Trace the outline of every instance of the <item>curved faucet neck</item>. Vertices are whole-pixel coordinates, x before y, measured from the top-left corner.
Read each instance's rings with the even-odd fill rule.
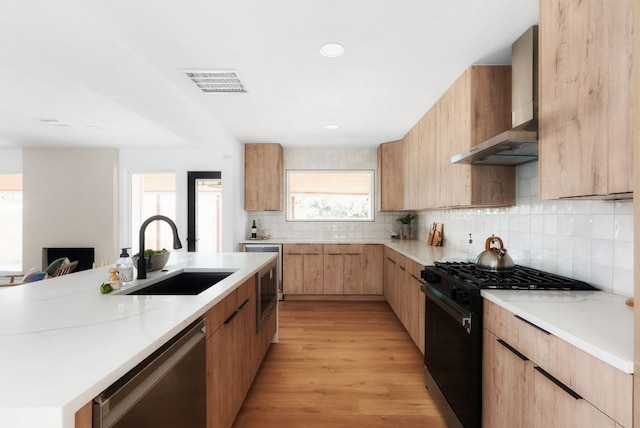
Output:
[[[163,215],[154,215],[145,220],[140,227],[139,236],[139,244],[140,246],[138,262],[138,270],[137,279],[146,279],[147,275],[147,262],[144,254],[145,250],[145,234],[146,228],[152,221],[161,220],[167,222],[172,229],[173,233],[173,248],[178,249],[183,248],[179,238],[176,224],[169,218]]]

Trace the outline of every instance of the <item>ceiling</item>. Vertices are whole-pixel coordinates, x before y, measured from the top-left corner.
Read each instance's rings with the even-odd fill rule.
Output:
[[[538,0],[235,0],[222,2],[217,0],[2,0],[0,10],[0,147],[105,147],[130,148],[215,146],[220,136],[232,135],[243,142],[278,142],[287,147],[373,147],[382,142],[400,139],[470,64],[510,64],[510,44],[538,19]],[[236,69],[248,93],[230,94],[204,94],[185,75],[183,70],[215,70]],[[339,42],[346,48],[342,58],[325,58],[318,51],[325,42]],[[334,131],[323,128],[327,124],[339,125]]]

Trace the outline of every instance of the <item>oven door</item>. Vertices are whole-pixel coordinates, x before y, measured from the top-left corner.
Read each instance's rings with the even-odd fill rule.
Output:
[[[481,314],[470,312],[427,283],[421,287],[426,296],[425,323],[425,371],[427,387],[450,427],[481,427]]]

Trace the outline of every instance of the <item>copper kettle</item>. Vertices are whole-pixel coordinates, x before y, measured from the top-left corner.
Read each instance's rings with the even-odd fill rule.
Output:
[[[509,272],[513,270],[515,263],[504,247],[502,239],[493,235],[485,241],[485,251],[479,254],[476,260],[476,267],[480,270],[490,272]],[[497,243],[498,247],[495,246]]]

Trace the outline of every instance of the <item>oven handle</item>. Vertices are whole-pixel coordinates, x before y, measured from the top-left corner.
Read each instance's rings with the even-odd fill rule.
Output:
[[[472,313],[462,308],[438,290],[427,283],[421,286],[422,292],[432,301],[464,327],[468,333],[471,333],[472,325]]]

